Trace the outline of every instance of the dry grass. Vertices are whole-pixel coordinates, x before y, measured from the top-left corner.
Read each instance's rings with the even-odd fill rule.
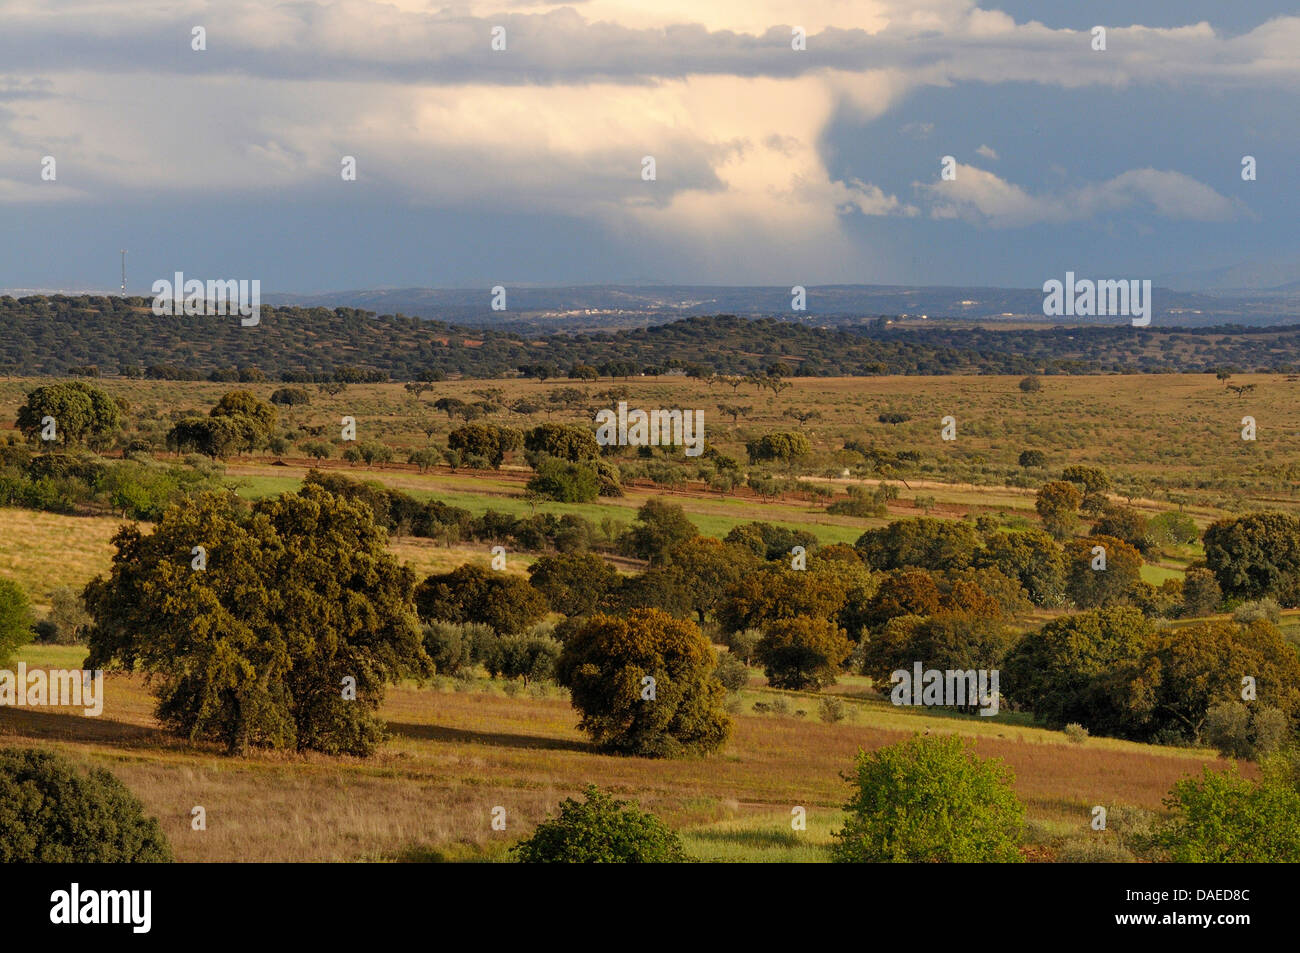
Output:
[[[687,840],[701,855],[743,859],[772,854],[807,860],[812,844],[820,852],[848,790],[839,773],[848,770],[858,749],[890,744],[919,729],[971,734],[978,754],[1004,758],[1017,775],[1016,787],[1032,819],[1057,830],[1086,824],[1092,805],[1126,803],[1156,809],[1173,781],[1215,760],[1206,753],[1091,739],[1082,746],[1067,744],[1061,735],[1032,728],[903,712],[881,702],[851,701],[852,720],[832,725],[791,716],[739,714],[733,739],[722,754],[699,760],[656,761],[602,755],[591,750],[561,692],[509,696],[483,682],[458,692],[451,684],[391,689],[382,711],[393,737],[372,759],[270,754],[230,759],[211,749],[185,745],[158,732],[151,715],[152,701],[139,677],[116,675],[108,677],[106,710],[99,720],[70,713],[10,709],[0,712],[0,743],[51,746],[115,772],[160,819],[180,859],[190,861],[350,861],[370,859],[494,859],[552,810],[558,801],[591,782],[636,801],[692,835]],[[25,652],[30,664],[76,665],[77,648],[31,647]],[[808,845],[789,841],[789,811],[798,804],[809,814]],[[207,809],[207,831],[190,830],[190,810],[197,804]],[[507,831],[492,831],[490,813],[498,804],[507,810]],[[764,689],[749,692],[749,697],[775,697]]]
[[[57,587],[68,586],[79,588],[92,578],[108,569],[113,551],[110,540],[123,520],[105,517],[77,517],[11,508],[0,508],[0,574],[22,584],[35,604],[42,609],[47,609],[51,594]]]

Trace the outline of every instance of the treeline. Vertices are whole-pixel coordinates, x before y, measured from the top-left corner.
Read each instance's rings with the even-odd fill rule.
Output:
[[[785,362],[800,376],[853,376],[899,374],[1060,374],[1202,372],[1227,367],[1240,371],[1291,372],[1300,367],[1300,328],[1143,328],[1116,326],[994,330],[947,325],[903,330],[877,318],[851,330],[823,328],[771,318],[694,317],[658,326],[598,334],[554,334],[535,338],[500,330],[474,329],[403,315],[379,315],[351,308],[262,308],[259,326],[245,327],[231,318],[152,315],[148,298],[55,295],[0,298],[0,320],[7,331],[0,345],[0,373],[15,375],[114,375],[158,379],[303,382],[430,381],[452,376],[495,378],[511,376],[566,377],[577,369],[611,378],[679,372],[694,376],[760,374],[775,361]]]

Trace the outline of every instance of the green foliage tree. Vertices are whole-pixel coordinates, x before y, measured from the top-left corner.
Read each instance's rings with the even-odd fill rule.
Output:
[[[866,531],[854,544],[866,563],[874,570],[888,570],[917,567],[929,570],[961,569],[969,566],[980,543],[980,539],[972,526],[964,522],[924,517],[895,521],[882,528]]]
[[[1183,584],[1183,596],[1182,615],[1190,617],[1208,615],[1218,610],[1223,600],[1222,592],[1213,573],[1205,568],[1191,568],[1185,574]]]
[[[606,595],[619,584],[619,574],[604,558],[590,553],[571,553],[541,556],[528,567],[531,584],[542,593],[552,610],[568,616],[577,616],[590,614]]]
[[[1024,810],[1013,790],[1014,777],[1000,760],[976,758],[963,740],[953,736],[918,737],[871,752],[859,752],[854,778],[855,792],[845,806],[846,826],[833,834],[832,858],[838,862],[1020,862],[1018,846],[1024,826]]]
[[[501,635],[520,634],[546,615],[547,609],[546,598],[523,577],[470,564],[465,564],[448,573],[430,575],[415,590],[414,598],[421,619],[427,621],[437,620],[464,623],[474,622],[488,625]]]
[[[596,499],[601,489],[601,483],[596,471],[586,464],[571,462],[555,457],[545,457],[538,463],[535,474],[526,485],[526,490],[542,499],[568,503],[586,503]]]
[[[824,687],[835,683],[841,666],[852,650],[852,644],[837,625],[823,618],[782,618],[768,623],[763,637],[756,646],[755,653],[772,687],[799,690]]]
[[[651,498],[638,509],[636,521],[621,540],[622,549],[629,554],[648,561],[652,564],[660,564],[667,560],[669,551],[680,543],[697,535],[698,531],[681,506],[660,498]]]
[[[1127,600],[1141,579],[1142,559],[1137,550],[1122,540],[1107,536],[1096,535],[1067,541],[1064,548],[1067,568],[1067,591],[1074,603],[1081,608],[1089,609],[1119,604]],[[1093,569],[1094,564],[1099,565],[1104,555],[1105,569]],[[1101,547],[1104,553],[1094,554],[1096,547]]]
[[[1154,842],[1176,863],[1300,863],[1300,792],[1279,761],[1269,762],[1259,783],[1241,777],[1235,766],[1218,773],[1205,766],[1200,779],[1188,778],[1176,782],[1164,802],[1175,816],[1155,833]]]
[[[1046,457],[1043,451],[1034,449],[1028,449],[1021,452],[1018,459],[1018,465],[1023,468],[1043,468],[1046,464]]]
[[[1109,475],[1100,468],[1081,465],[1072,465],[1064,468],[1062,472],[1062,480],[1074,484],[1082,489],[1083,494],[1080,505],[1081,512],[1092,515],[1100,513],[1109,503],[1107,494],[1112,485]]]
[[[1009,533],[994,533],[986,538],[985,546],[973,555],[973,565],[978,568],[995,568],[1019,582],[1027,592],[1033,604],[1042,607],[1054,607],[1062,604],[1065,597],[1066,564],[1062,550],[1047,533],[1036,529]]]
[[[110,772],[98,768],[83,772],[63,755],[31,748],[0,748],[0,863],[129,863],[170,862],[173,854],[157,820],[146,815],[142,803]]]
[[[595,460],[600,456],[600,447],[595,436],[590,430],[580,427],[551,423],[544,423],[528,431],[524,437],[524,448],[531,453],[552,457],[571,462],[581,462]]]
[[[558,816],[539,825],[531,836],[510,848],[514,859],[523,863],[664,863],[685,862],[687,858],[677,835],[656,817],[600,791],[593,785],[587,785],[582,803],[568,797],[561,805]]]
[[[799,432],[772,432],[749,441],[746,446],[751,464],[766,461],[778,461],[788,463],[811,453],[811,445],[807,437]]]
[[[92,617],[87,668],[140,668],[154,677],[159,719],[168,728],[192,739],[220,740],[234,753],[253,746],[357,754],[369,754],[382,738],[382,725],[375,716],[386,682],[425,672],[428,666],[411,602],[414,577],[387,550],[387,537],[369,509],[308,483],[298,493],[265,499],[248,508],[231,494],[204,493],[168,510],[149,536],[132,525],[118,531],[111,571],[88,584],[82,597]],[[193,549],[202,546],[206,552],[206,568],[194,569]],[[354,679],[355,699],[346,697],[347,678]]]
[[[1031,710],[1036,719],[1058,729],[1075,722],[1095,730],[1099,723],[1111,727],[1120,720],[1109,697],[1107,680],[1119,673],[1120,684],[1130,684],[1136,669],[1153,644],[1154,626],[1134,607],[1119,606],[1079,613],[1050,621],[1038,631],[1025,633],[1004,660],[1000,685],[1003,696],[1017,705]]]
[[[1045,530],[1057,540],[1068,538],[1073,532],[1078,520],[1077,514],[1084,496],[1073,483],[1066,481],[1052,481],[1043,485],[1036,496],[1035,505]]]
[[[473,455],[486,459],[493,468],[499,468],[508,452],[519,448],[522,442],[522,432],[514,428],[504,427],[489,423],[479,422],[464,425],[451,431],[448,437],[448,446],[450,450],[457,451],[466,457]]]
[[[288,406],[308,405],[311,401],[310,393],[306,389],[295,387],[286,387],[275,390],[270,397],[270,402],[277,405]]]
[[[1256,698],[1251,708],[1272,708],[1281,712],[1293,730],[1300,722],[1300,658],[1274,624],[1264,619],[1245,624],[1222,620],[1211,620],[1162,631],[1143,660],[1137,678],[1119,680],[1111,692],[1126,717],[1115,733],[1139,739],[1180,736],[1190,742],[1199,739],[1210,710],[1220,703],[1241,701],[1242,676],[1247,674],[1255,678]]]
[[[1148,521],[1141,513],[1130,507],[1108,504],[1102,511],[1093,528],[1093,536],[1111,536],[1122,540],[1145,556],[1154,551],[1156,542],[1151,538]]]
[[[35,620],[26,593],[17,583],[5,578],[0,578],[0,668],[8,665],[15,650],[31,641],[33,637],[32,627]]]
[[[223,395],[209,413],[210,418],[219,418],[230,423],[238,435],[235,448],[236,452],[251,451],[266,447],[275,433],[277,421],[277,411],[273,405],[261,400],[249,391],[232,391]]]
[[[1204,539],[1206,565],[1215,575],[1223,594],[1228,598],[1255,599],[1271,596],[1287,607],[1300,606],[1300,517],[1280,512],[1262,512],[1217,521],[1205,530]]]
[[[845,583],[833,575],[794,570],[775,565],[769,565],[743,575],[727,589],[715,606],[715,618],[725,631],[733,632],[752,628],[765,630],[775,621],[796,618],[835,619],[844,608],[847,596]]]
[[[691,609],[695,611],[699,622],[703,623],[724,595],[725,591],[746,573],[754,570],[759,562],[747,548],[726,544],[716,538],[697,535],[676,544],[666,555],[667,570],[676,578],[676,584],[682,588]]]
[[[25,403],[19,409],[15,426],[30,440],[37,440],[44,428],[43,419],[51,416],[55,421],[55,440],[62,446],[83,442],[96,449],[107,446],[123,425],[123,417],[119,405],[105,391],[85,381],[76,380],[43,385],[28,393]]]
[[[715,676],[716,658],[712,646],[692,622],[677,619],[657,609],[633,609],[623,618],[595,613],[569,636],[556,666],[557,681],[570,690],[573,705],[581,715],[580,726],[602,750],[651,757],[665,757],[708,752],[722,748],[732,727],[725,709],[725,690]]]
[[[862,671],[873,679],[873,683],[881,693],[888,693],[892,672],[902,669],[910,673],[915,662],[921,662],[924,669],[955,670],[998,670],[1007,652],[1015,643],[1016,637],[1001,620],[973,613],[949,610],[925,617],[903,616],[893,619],[869,639],[863,654]],[[973,699],[968,708],[978,708]]]

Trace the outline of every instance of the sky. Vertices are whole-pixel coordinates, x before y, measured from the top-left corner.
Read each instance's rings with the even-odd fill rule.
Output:
[[[895,284],[1037,286],[1068,271],[1095,278],[1203,277],[1217,269],[1247,265],[1259,286],[1300,279],[1300,16],[1293,1],[1129,0],[584,0],[177,2],[158,0],[0,0],[0,289],[117,290],[121,249],[128,249],[128,291],[144,295],[159,277],[260,279],[264,294],[388,287],[638,283],[740,285]],[[1256,179],[1242,179],[1243,156],[1255,157]],[[347,156],[355,158],[355,181],[341,174]],[[491,48],[496,27],[504,28],[504,51]]]

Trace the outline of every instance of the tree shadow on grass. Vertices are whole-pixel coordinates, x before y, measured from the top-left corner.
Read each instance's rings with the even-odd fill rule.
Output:
[[[599,753],[591,744],[581,741],[495,732],[482,732],[436,725],[389,722],[388,727],[395,735],[420,740],[476,744],[524,749],[571,751],[586,753]]]
[[[97,716],[82,716],[37,709],[0,706],[0,731],[29,739],[122,745],[133,747],[172,747],[175,741],[157,727],[143,726]]]

